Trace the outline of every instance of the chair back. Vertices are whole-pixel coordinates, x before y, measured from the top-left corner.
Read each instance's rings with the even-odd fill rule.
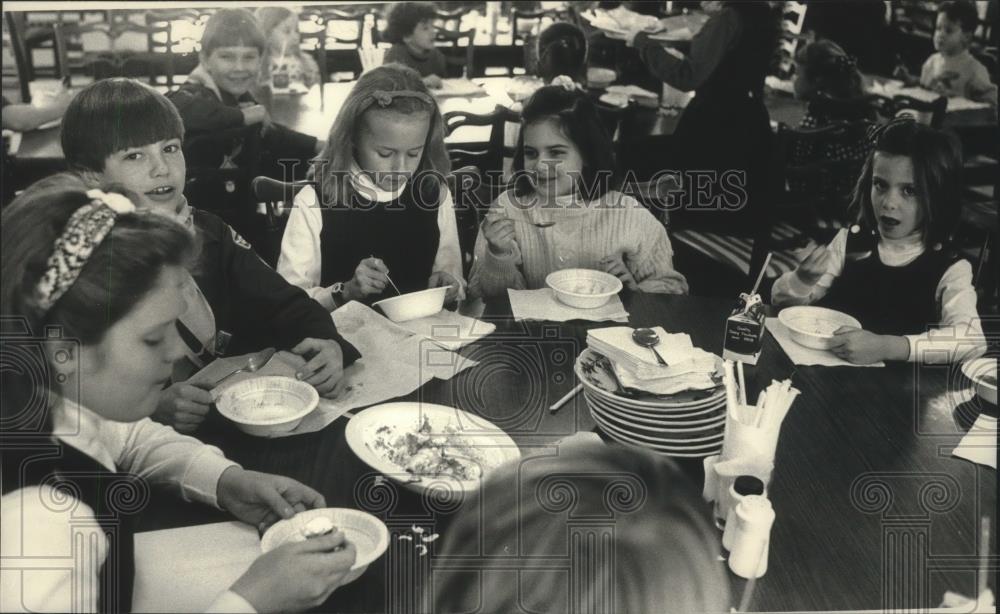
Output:
[[[450,47],[439,47],[446,59],[447,77],[461,77],[470,78],[480,76],[481,70],[475,66],[475,47],[474,43],[476,32],[475,28],[462,31],[437,28],[436,41],[450,44]]]
[[[145,77],[150,85],[161,85],[160,76],[168,87],[172,86],[175,73],[174,53],[165,49],[158,52],[151,51],[123,50],[116,48],[118,42],[126,33],[142,34],[147,41],[159,35],[168,36],[170,25],[144,25],[129,21],[120,21],[116,23],[53,23],[57,63],[62,77],[69,83],[74,67],[81,67],[96,80],[115,76],[130,77]],[[82,49],[82,37],[96,35],[107,40],[108,49],[100,51],[82,51],[79,62],[71,58],[76,49]]]
[[[509,123],[520,123],[520,113],[498,104],[490,114],[479,114],[458,110],[445,113],[443,117],[446,135],[450,135],[463,126],[491,126],[488,142],[475,145],[449,146],[449,154],[453,167],[476,166],[485,177],[498,177],[503,173],[504,157],[512,158],[514,154],[513,148],[504,143],[505,126]]]
[[[284,229],[287,224],[287,214],[291,207],[295,197],[301,189],[315,183],[310,181],[284,182],[264,176],[256,176],[251,183],[251,190],[254,202],[264,204],[265,214],[265,225],[263,231],[263,240],[257,251],[269,266],[275,267],[279,256]]]
[[[25,37],[26,26],[23,13],[12,12],[4,12],[5,22],[15,60],[21,102],[31,103],[31,96],[29,83],[33,80],[34,76],[28,50],[26,46]]]

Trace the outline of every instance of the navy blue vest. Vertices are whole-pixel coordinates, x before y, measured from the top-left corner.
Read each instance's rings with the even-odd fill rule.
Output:
[[[0,448],[0,477],[3,494],[34,486],[48,485],[89,506],[94,514],[94,519],[104,532],[108,542],[107,556],[101,567],[99,576],[98,612],[127,612],[131,610],[134,575],[134,533],[138,513],[148,500],[149,491],[146,482],[131,474],[109,471],[97,461],[69,445],[54,441],[43,445],[20,444],[10,439],[4,439]]]
[[[958,259],[952,252],[939,249],[928,249],[911,263],[900,267],[883,264],[877,253],[877,236],[861,233],[848,234],[847,257],[843,272],[834,282],[830,291],[816,304],[847,313],[857,318],[865,329],[878,334],[898,335],[921,334],[941,322],[936,298],[936,290],[943,275]]]
[[[426,289],[440,241],[440,234],[437,221],[440,188],[428,180],[423,191],[418,193],[410,181],[398,199],[385,203],[367,201],[359,195],[351,206],[323,206],[323,225],[320,235],[322,265],[321,284],[325,286],[350,280],[358,264],[366,258],[374,256],[384,261],[389,270],[392,280],[403,293]],[[369,297],[373,301],[396,295],[390,285],[382,297]]]

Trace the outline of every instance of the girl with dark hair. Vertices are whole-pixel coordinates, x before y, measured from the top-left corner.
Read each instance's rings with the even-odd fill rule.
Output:
[[[637,200],[618,191],[620,183],[615,175],[611,141],[596,109],[584,93],[570,85],[551,85],[540,88],[524,105],[520,136],[513,163],[513,189],[504,192],[492,206],[482,226],[475,248],[476,257],[470,277],[471,293],[482,297],[503,294],[509,288],[544,288],[546,276],[554,270],[578,267],[604,270],[619,277],[628,289],[650,292],[686,294],[688,282],[672,266],[673,251],[665,229]]]
[[[816,248],[796,269],[781,276],[772,287],[772,302],[777,305],[817,304],[846,312],[860,320],[863,329],[843,327],[836,332],[833,353],[858,365],[888,360],[919,362],[955,362],[974,357],[985,352],[986,344],[977,310],[970,263],[957,257],[948,243],[961,215],[961,147],[954,136],[907,119],[890,123],[880,134],[859,178],[851,205],[853,226],[841,230],[829,245]],[[930,334],[928,327],[943,329]]]
[[[586,36],[578,26],[565,22],[558,22],[550,25],[540,33],[533,47],[534,53],[534,72],[547,84],[560,75],[566,75],[576,82],[582,84],[586,83],[588,47]]]
[[[769,117],[763,98],[764,79],[776,48],[779,32],[778,18],[767,2],[751,1],[701,2],[702,8],[712,16],[694,37],[687,55],[658,43],[643,32],[637,32],[630,43],[639,51],[651,73],[670,86],[683,91],[694,91],[696,95],[682,113],[672,139],[666,167],[681,171],[714,171],[717,177],[730,170],[745,172],[745,191],[748,197],[738,210],[723,210],[724,216],[707,215],[710,210],[720,210],[725,195],[718,179],[710,186],[710,192],[699,198],[696,218],[712,220],[713,225],[735,228],[762,221],[764,216],[753,212],[755,203],[764,200],[772,136]],[[704,192],[699,184],[697,193]]]
[[[133,582],[133,536],[138,515],[149,501],[150,484],[171,487],[183,497],[228,510],[239,519],[258,527],[270,517],[291,517],[296,510],[325,505],[322,495],[293,479],[245,470],[223,457],[220,451],[150,420],[175,362],[184,352],[174,323],[186,307],[180,290],[194,253],[194,237],[177,223],[153,212],[137,210],[130,197],[87,189],[78,177],[60,174],[27,188],[2,214],[2,286],[0,309],[4,315],[0,458],[3,537],[0,541],[0,611],[131,611]],[[354,548],[339,534],[265,553],[211,606],[214,611],[300,611],[321,604],[347,574],[355,558]],[[63,561],[65,571],[37,568],[37,553]]]

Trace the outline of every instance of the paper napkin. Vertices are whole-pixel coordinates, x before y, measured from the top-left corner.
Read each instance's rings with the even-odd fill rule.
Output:
[[[997,418],[992,417],[981,413],[976,421],[963,438],[959,444],[952,452],[954,456],[996,469],[997,465]]]
[[[764,325],[795,365],[804,366],[840,366],[863,367],[884,367],[885,363],[881,362],[865,365],[854,364],[838,357],[828,351],[811,349],[801,345],[792,339],[791,335],[785,326],[776,318],[769,317]]]
[[[618,296],[612,296],[610,301],[601,307],[590,309],[582,309],[571,307],[560,302],[549,287],[535,290],[522,290],[508,289],[512,313],[516,320],[538,320],[560,322],[576,320],[627,322],[629,314]]]

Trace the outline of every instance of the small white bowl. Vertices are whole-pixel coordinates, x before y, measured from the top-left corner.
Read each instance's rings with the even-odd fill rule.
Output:
[[[302,530],[310,521],[320,517],[328,518],[336,529],[344,533],[346,541],[354,545],[356,550],[356,558],[351,570],[341,584],[346,584],[360,577],[369,565],[386,551],[389,539],[389,532],[385,524],[375,516],[359,510],[344,508],[322,508],[301,512],[289,519],[281,520],[270,527],[264,534],[261,540],[261,550],[265,553],[287,543],[300,542],[307,539]]]
[[[596,89],[602,89],[606,88],[616,80],[617,74],[613,69],[598,67],[589,67],[587,71],[587,83],[588,87]]]
[[[389,319],[395,322],[403,322],[436,314],[443,309],[448,287],[438,287],[409,293],[375,302],[373,306],[379,306]]]
[[[546,283],[553,291],[558,300],[571,307],[590,309],[599,307],[605,304],[623,288],[622,282],[617,277],[601,271],[586,269],[565,269],[548,274],[546,278]]]
[[[240,381],[223,388],[216,400],[216,406],[222,415],[236,424],[239,429],[251,435],[265,437],[287,432],[292,430],[310,413],[317,407],[319,399],[318,392],[309,384],[286,376],[260,376]]]
[[[962,372],[973,382],[977,395],[993,405],[997,405],[997,387],[998,363],[996,358],[983,357],[966,362],[961,365]]]
[[[778,316],[779,321],[788,329],[793,340],[802,345],[811,349],[828,350],[832,343],[834,337],[833,333],[842,326],[848,326],[862,328],[861,323],[853,317],[847,314],[827,308],[811,306],[794,306],[782,310]]]

